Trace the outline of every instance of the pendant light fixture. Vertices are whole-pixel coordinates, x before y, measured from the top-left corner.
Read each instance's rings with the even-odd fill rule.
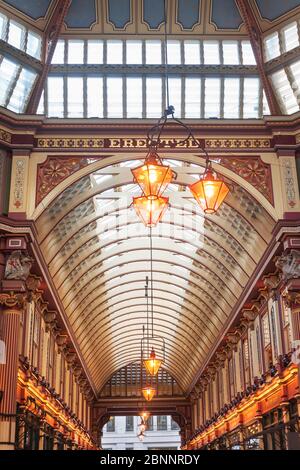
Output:
[[[144,333],[141,342],[141,358],[142,364],[145,368],[148,374],[152,376],[156,376],[165,358],[165,343],[163,338],[159,336],[154,335],[154,304],[153,281],[153,251],[152,228],[149,229],[150,247],[150,290],[151,296],[150,300],[151,308],[151,316],[149,322],[149,297],[148,293],[149,281],[148,277],[146,277],[145,291],[145,295],[147,302],[147,327],[146,336]],[[156,353],[153,345],[161,345],[162,357],[156,357]],[[145,356],[145,349],[146,351],[146,359]],[[151,351],[149,350],[151,345]]]
[[[149,374],[155,376],[153,375],[157,375],[159,369],[162,363],[162,360],[156,358],[156,356],[154,348],[152,346],[152,349],[149,358],[143,361],[146,369]]]
[[[133,205],[137,214],[141,220],[146,226],[153,227],[160,221],[168,205],[168,197],[161,197],[171,181],[177,177],[176,173],[168,166],[163,164],[162,159],[158,156],[159,149],[163,147],[162,137],[166,129],[169,124],[176,125],[186,133],[186,137],[178,141],[182,147],[192,141],[206,156],[206,165],[205,170],[199,181],[188,186],[200,206],[206,214],[212,214],[216,212],[229,192],[229,188],[222,179],[221,180],[212,169],[212,164],[205,149],[200,146],[199,138],[197,141],[190,127],[174,116],[175,109],[169,102],[168,52],[167,19],[167,0],[164,0],[164,55],[166,98],[166,108],[163,114],[159,119],[155,126],[150,129],[147,135],[148,149],[148,153],[144,162],[141,166],[131,170],[134,178],[134,182],[138,184],[142,191],[142,196],[133,198]],[[153,200],[157,203],[150,204],[148,200]]]
[[[145,161],[142,166],[136,168],[131,170],[134,177],[134,182],[138,184],[143,192],[144,196],[150,199],[156,199],[160,197],[174,177],[174,173],[169,166],[164,166],[160,158],[154,150],[155,149],[150,149]]]
[[[148,412],[144,409],[140,414],[141,419],[146,423],[150,416],[150,413]]]
[[[143,395],[146,401],[151,401],[154,397],[156,393],[156,392],[155,388],[149,385],[145,387],[143,387],[142,392]]]
[[[159,197],[154,199],[150,197],[151,198],[144,196],[138,197],[133,197],[133,206],[137,214],[142,222],[143,222],[145,226],[150,227],[155,227],[162,217],[168,207],[169,203],[169,197]]]
[[[207,155],[205,171],[201,176],[200,180],[188,186],[200,206],[206,214],[212,214],[216,212],[224,200],[230,190],[223,180],[219,178],[213,170],[211,162]]]

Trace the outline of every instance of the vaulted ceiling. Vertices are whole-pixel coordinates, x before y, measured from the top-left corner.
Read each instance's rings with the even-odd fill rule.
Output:
[[[132,196],[139,192],[137,185],[133,184],[130,168],[138,165],[140,161],[136,160],[119,163],[116,157],[108,157],[97,169],[73,183],[54,199],[37,220],[40,245],[95,387],[99,392],[113,373],[122,367],[140,358],[140,341],[143,333],[142,326],[146,324],[146,300],[144,292],[145,278],[150,275],[149,229],[145,228],[131,208]],[[229,179],[232,191],[217,214],[204,216],[186,186],[196,180],[203,171],[201,159],[189,156],[168,161],[178,174],[176,181],[170,185],[166,193],[170,198],[170,210],[165,214],[162,222],[153,231],[154,309],[154,333],[163,337],[166,342],[166,360],[164,366],[186,392],[206,358],[267,246],[275,222],[260,203],[243,188]]]
[[[61,33],[74,35],[107,34],[133,35],[138,34],[156,34],[160,31],[163,32],[164,6],[164,0],[72,0],[63,28]],[[173,0],[168,2],[169,34],[179,35],[196,34],[228,34],[233,35],[246,33],[240,13],[235,0]],[[250,0],[254,14],[263,32],[275,27],[277,23],[287,19],[300,9],[300,0],[275,1],[267,0]],[[1,0],[0,5],[41,30],[45,29],[52,10],[56,4],[56,0],[5,0]]]

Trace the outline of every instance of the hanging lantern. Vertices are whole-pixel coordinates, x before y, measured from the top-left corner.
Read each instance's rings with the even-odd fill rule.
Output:
[[[200,180],[189,186],[189,188],[193,194],[193,195],[200,206],[206,214],[212,214],[216,212],[224,200],[229,191],[229,189],[225,182],[217,177],[216,173],[212,170],[210,161],[208,162],[204,173],[201,177]]]
[[[138,438],[141,442],[144,441],[145,435],[141,432],[140,432],[137,437],[138,437]]]
[[[150,416],[150,413],[146,411],[144,411],[140,413],[140,416],[143,422],[146,423]]]
[[[169,201],[169,197],[159,197],[155,199],[150,199],[145,196],[139,197],[133,197],[133,205],[137,214],[145,226],[152,227],[156,226],[156,225],[161,219],[164,213],[168,206]]]
[[[175,176],[175,174],[169,166],[164,166],[161,161],[158,155],[154,152],[150,152],[145,161],[143,165],[131,170],[134,177],[134,182],[138,184],[141,188],[145,196],[151,199],[155,199],[160,197],[163,193],[168,185]]]
[[[145,432],[147,427],[144,421],[143,421],[138,425],[140,426],[138,426],[141,433],[144,433]]]
[[[144,360],[143,362],[145,367],[147,371],[150,375],[156,375],[162,363],[162,360],[156,358],[155,352],[153,348],[152,348],[149,359]]]
[[[147,386],[142,389],[142,393],[146,401],[151,401],[155,395],[156,391],[153,387],[149,386]]]

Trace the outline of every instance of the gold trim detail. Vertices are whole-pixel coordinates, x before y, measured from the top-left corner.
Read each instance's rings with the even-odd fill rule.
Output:
[[[84,149],[89,148],[102,149],[106,148],[111,149],[115,148],[120,149],[127,148],[147,148],[147,139],[143,138],[101,138],[97,137],[79,138],[72,137],[64,138],[58,137],[60,138],[53,137],[55,138],[39,138],[37,141],[37,148]],[[245,138],[237,139],[224,139],[214,138],[205,140],[201,139],[206,148],[211,149],[250,149],[271,148],[271,139],[260,139]],[[181,139],[172,138],[174,139],[162,139],[162,148],[186,148],[197,149],[198,145],[193,141],[183,143]]]

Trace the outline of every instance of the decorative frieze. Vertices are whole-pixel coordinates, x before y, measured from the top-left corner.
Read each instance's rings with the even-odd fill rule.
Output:
[[[106,137],[100,138],[97,136],[92,136],[88,137],[68,137],[64,138],[60,137],[53,137],[49,138],[45,137],[36,139],[36,148],[51,149],[126,149],[146,149],[148,146],[148,140],[145,138],[110,138]],[[196,139],[196,142],[191,139],[183,142],[182,138],[162,138],[160,148],[196,149],[204,146],[208,149],[271,149],[271,140],[264,138],[226,138]]]

